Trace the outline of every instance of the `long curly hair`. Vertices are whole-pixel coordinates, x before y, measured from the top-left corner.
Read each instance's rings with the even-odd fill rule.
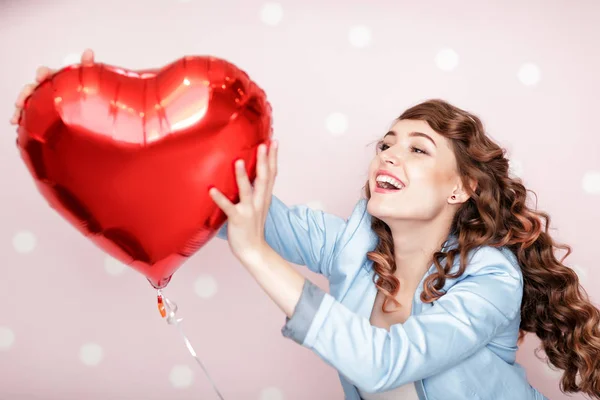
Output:
[[[519,344],[529,331],[538,336],[550,364],[563,371],[559,389],[564,392],[582,392],[600,399],[600,312],[591,302],[575,271],[562,263],[571,251],[569,246],[556,243],[549,233],[550,217],[547,213],[532,209],[526,204],[528,191],[520,179],[509,175],[509,163],[504,151],[486,135],[481,120],[476,116],[437,98],[414,106],[405,111],[397,120],[421,120],[427,122],[432,129],[449,140],[457,160],[458,170],[470,197],[457,211],[450,231],[458,238],[457,245],[446,251],[439,250],[432,255],[436,271],[425,279],[421,300],[429,304],[444,295],[442,290],[447,279],[461,277],[467,266],[467,256],[471,250],[481,246],[507,247],[516,255],[523,273],[524,281],[519,338]],[[391,229],[382,221],[373,217],[372,228],[379,238],[376,248],[367,254],[375,271],[374,282],[385,297],[382,307],[384,313],[389,302],[395,303],[400,284],[394,274],[396,270]],[[454,275],[449,272],[457,256],[460,261],[460,268]],[[368,181],[365,188],[366,196],[371,198]],[[474,192],[468,183],[474,180],[477,184]],[[560,260],[556,256],[559,251],[564,253]]]

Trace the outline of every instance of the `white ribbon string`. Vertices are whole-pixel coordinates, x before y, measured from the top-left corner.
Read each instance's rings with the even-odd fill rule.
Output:
[[[224,400],[222,395],[195,351],[189,340],[183,331],[181,324],[184,318],[177,318],[176,314],[178,310],[178,306],[164,295],[160,289],[158,289],[157,293],[159,304],[162,302],[164,306],[166,322],[170,325],[174,325],[177,329],[185,344],[187,349],[202,369],[220,400]]]

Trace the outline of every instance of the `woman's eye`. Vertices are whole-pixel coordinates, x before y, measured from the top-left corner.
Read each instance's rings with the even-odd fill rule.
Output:
[[[421,149],[414,146],[411,146],[411,151],[416,153],[427,154],[428,154],[427,152]]]
[[[390,146],[387,144],[383,142],[381,142],[378,144],[378,148],[380,151],[384,151],[387,150]]]

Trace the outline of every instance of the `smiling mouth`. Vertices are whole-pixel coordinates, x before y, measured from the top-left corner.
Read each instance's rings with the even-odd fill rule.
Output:
[[[401,182],[394,178],[390,176],[386,175],[378,175],[376,178],[376,186],[381,189],[387,190],[398,191],[404,188],[404,186]]]

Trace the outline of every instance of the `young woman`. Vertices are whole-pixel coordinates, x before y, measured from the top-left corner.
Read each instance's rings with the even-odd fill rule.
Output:
[[[356,400],[393,399],[546,399],[527,382],[525,371],[515,362],[518,343],[527,332],[536,333],[551,364],[564,371],[560,386],[564,392],[582,392],[600,400],[600,311],[591,304],[574,271],[557,259],[554,251],[570,249],[556,244],[548,233],[549,216],[526,206],[526,190],[519,179],[510,178],[503,150],[488,138],[478,117],[438,99],[418,104],[404,112],[382,138],[370,166],[365,199],[361,199],[347,220],[302,206],[288,207],[271,194],[276,174],[277,144],[258,149],[257,178],[252,186],[240,161],[235,165],[241,201],[234,205],[214,188],[209,194],[229,218],[218,235],[229,240],[230,249],[287,317],[281,333],[309,349],[338,370],[346,399]],[[289,263],[303,264],[330,280],[330,293],[323,291],[299,274]],[[26,87],[19,97],[13,123],[17,123],[23,101],[34,86]],[[43,68],[37,72],[40,80],[53,71]],[[93,62],[93,54],[86,52],[82,61]]]

